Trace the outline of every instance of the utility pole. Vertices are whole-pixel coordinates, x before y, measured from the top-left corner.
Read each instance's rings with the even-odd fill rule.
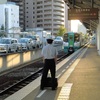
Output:
[[[72,0],[73,8],[75,7],[75,0]]]
[[[94,2],[94,0],[91,0],[91,8],[93,8]],[[91,24],[92,24],[90,19],[90,29],[92,30]]]
[[[94,6],[94,0],[91,0],[91,8],[95,7]]]

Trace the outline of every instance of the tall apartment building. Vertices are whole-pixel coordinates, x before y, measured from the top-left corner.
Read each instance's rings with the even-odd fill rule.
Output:
[[[66,25],[67,21],[65,21],[65,20],[67,16],[67,13],[66,13],[68,9],[65,9],[67,5],[65,4],[64,0],[25,0],[25,28],[31,28],[35,27],[33,28],[37,27],[42,28],[47,31],[51,31],[52,35],[53,34],[57,33],[58,30],[61,25],[68,26]]]
[[[20,27],[24,29],[23,30],[30,28],[43,28],[44,30],[49,31],[54,34],[57,33],[58,30],[61,25],[64,25],[67,29],[68,24],[67,19],[67,13],[68,7],[65,6],[67,6],[64,1],[65,0],[9,0],[7,1],[17,2],[15,3],[19,5],[20,21]]]

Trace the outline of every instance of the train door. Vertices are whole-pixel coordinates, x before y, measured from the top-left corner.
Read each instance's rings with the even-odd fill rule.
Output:
[[[69,33],[68,36],[69,47],[68,51],[69,53],[73,53],[74,51],[74,33]]]
[[[80,48],[81,44],[81,40],[80,35],[79,33],[75,33],[74,42],[74,47],[75,51]]]
[[[71,32],[68,36],[69,47],[74,47],[74,32],[72,35]]]

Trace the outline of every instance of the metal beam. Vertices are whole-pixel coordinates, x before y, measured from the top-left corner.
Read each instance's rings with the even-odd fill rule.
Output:
[[[91,8],[95,7],[94,6],[94,0],[91,0]]]
[[[97,29],[97,25],[95,25],[90,21],[83,21],[85,22],[81,22],[86,26],[84,27],[90,28],[90,26],[92,30],[93,30]]]
[[[73,5],[73,9],[74,8],[75,2],[75,0],[72,1]]]

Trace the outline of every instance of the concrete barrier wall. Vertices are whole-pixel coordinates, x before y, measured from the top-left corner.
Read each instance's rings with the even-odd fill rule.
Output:
[[[41,50],[36,50],[34,51],[30,51],[22,53],[11,54],[9,55],[4,55],[0,56],[0,72],[10,69],[22,64],[35,60],[41,57]]]
[[[41,57],[41,49],[36,49],[38,50],[31,51],[20,53],[13,54],[5,55],[0,56],[0,72],[6,71],[7,70],[18,66],[19,65],[24,64],[31,61],[35,60]],[[62,50],[63,47],[61,46],[54,46],[56,47],[58,51]]]

